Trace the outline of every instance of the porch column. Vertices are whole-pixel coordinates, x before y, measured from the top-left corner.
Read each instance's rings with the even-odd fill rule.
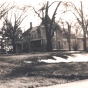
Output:
[[[16,53],[18,53],[17,43],[16,46]]]
[[[57,40],[58,32],[56,28],[56,46],[55,44],[56,47],[55,47],[57,51],[57,45],[58,38]]]
[[[43,40],[41,38],[41,51],[43,51]]]
[[[21,44],[22,46],[22,52],[23,50],[23,43]]]

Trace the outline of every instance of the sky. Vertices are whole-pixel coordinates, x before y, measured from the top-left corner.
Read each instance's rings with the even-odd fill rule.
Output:
[[[21,25],[24,32],[26,30],[30,27],[30,23],[31,21],[33,26],[38,26],[39,25],[41,21],[36,14],[32,11],[28,12],[31,14],[26,18],[25,19],[22,23]],[[9,1],[5,0],[2,1],[0,0],[0,3],[6,2],[5,1],[9,3],[10,2],[14,2],[19,6],[28,5],[35,6],[33,7],[37,8],[40,6],[38,5],[40,2],[44,2],[46,0],[7,0]],[[73,19],[74,19],[74,18],[71,13],[68,14],[70,15],[65,15],[63,16],[64,20],[70,20],[70,18]],[[81,0],[71,0],[76,6],[79,6],[79,1]],[[54,4],[51,8],[49,14],[50,12],[50,16],[52,16],[52,13],[55,8],[52,8],[56,6],[56,4]],[[84,5],[87,6],[87,2],[86,4],[87,0],[82,0]],[[49,2],[50,3],[54,1],[56,0],[49,0],[48,0]],[[61,15],[62,14],[59,15],[58,13],[57,17],[59,18]],[[60,9],[58,11],[63,8],[61,6]],[[65,0],[68,1],[69,1],[69,0]],[[59,1],[57,0],[55,1]],[[72,16],[73,18],[71,18]]]

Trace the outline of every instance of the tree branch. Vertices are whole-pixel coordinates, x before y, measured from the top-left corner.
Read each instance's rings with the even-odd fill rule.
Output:
[[[67,11],[71,11],[76,18],[79,24],[82,25],[82,23],[78,17],[77,17],[75,13],[70,10]]]
[[[80,12],[78,10],[76,6],[71,2],[67,2],[68,5],[66,6],[72,6],[77,12],[80,17],[82,17]],[[69,3],[70,3],[70,4],[69,5]],[[71,4],[73,5],[70,5]]]
[[[60,1],[55,1],[51,3],[48,7],[49,8],[51,6],[53,6],[51,5],[57,2],[62,2]]]
[[[39,13],[35,10],[34,6],[33,8],[34,12],[38,15],[38,18],[39,16],[42,21],[42,18]]]
[[[61,3],[61,1],[60,1],[57,6],[52,17],[52,18],[49,30],[51,34],[51,29],[54,21],[55,19],[55,15],[58,8]]]
[[[51,35],[51,39],[54,35],[54,32],[57,28],[57,24],[54,29],[53,28]]]

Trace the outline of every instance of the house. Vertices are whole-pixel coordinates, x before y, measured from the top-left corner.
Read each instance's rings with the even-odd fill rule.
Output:
[[[22,35],[22,38],[20,40],[16,40],[15,42],[16,46],[16,52],[19,52],[17,53],[22,52],[37,52],[46,51],[47,47],[46,46],[47,42],[46,37],[45,28],[42,22],[39,26],[33,27],[32,28],[32,24],[30,21],[30,28],[25,31]],[[54,32],[54,36],[52,38],[52,46],[53,50],[68,50],[69,49],[68,40],[66,33],[66,32],[63,31],[63,30],[58,24],[57,27],[55,31]],[[73,50],[73,45],[74,45],[77,40],[78,42],[78,37],[77,39],[74,33],[71,33],[70,36],[71,46],[71,50]],[[48,21],[48,26],[50,23],[50,18]],[[52,26],[55,27],[55,25]],[[68,30],[67,32],[68,33]]]
[[[40,26],[38,26],[32,29],[30,35],[31,40],[30,38],[30,43],[31,47],[30,45],[32,51],[46,51],[46,46],[47,42],[46,37],[45,28],[43,24],[40,24]],[[54,36],[52,38],[52,46],[53,50],[60,49],[64,46],[61,45],[63,44],[62,39],[62,32],[59,27],[60,26],[58,26],[55,31],[54,34]]]
[[[30,52],[34,51],[32,52],[41,51],[46,51],[46,46],[47,42],[46,37],[45,28],[43,24],[42,23],[38,26],[34,27],[32,27],[32,23],[30,23],[30,28],[23,33],[22,36],[22,40],[17,41],[15,42],[16,44],[16,51],[19,52],[23,51],[24,52],[29,52],[32,51]],[[57,50],[58,48],[58,50],[62,48],[63,48],[63,42],[62,38],[63,40],[62,31],[58,25],[55,31],[54,34],[54,36],[52,38],[52,46],[53,50]]]
[[[39,52],[43,51],[46,51],[46,46],[47,42],[46,37],[45,28],[43,24],[42,23],[38,26],[34,27],[32,27],[32,23],[30,23],[30,28],[23,33],[22,35],[22,39],[15,42],[16,44],[16,51],[19,52],[30,52],[31,51],[36,52],[41,51]],[[54,36],[52,38],[52,46],[53,50],[68,50],[69,49],[68,44],[67,38],[65,32],[64,34],[63,29],[60,29],[62,28],[58,25],[55,31],[54,32]],[[71,32],[70,36],[71,42],[71,49],[74,49],[72,48],[74,41],[75,43],[76,38],[74,33],[73,35]]]

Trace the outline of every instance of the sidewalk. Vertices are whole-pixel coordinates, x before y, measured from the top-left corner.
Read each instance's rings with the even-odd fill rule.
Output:
[[[59,84],[51,86],[41,87],[36,87],[39,88],[88,88],[88,79],[84,80],[82,80],[69,83],[63,84]]]

